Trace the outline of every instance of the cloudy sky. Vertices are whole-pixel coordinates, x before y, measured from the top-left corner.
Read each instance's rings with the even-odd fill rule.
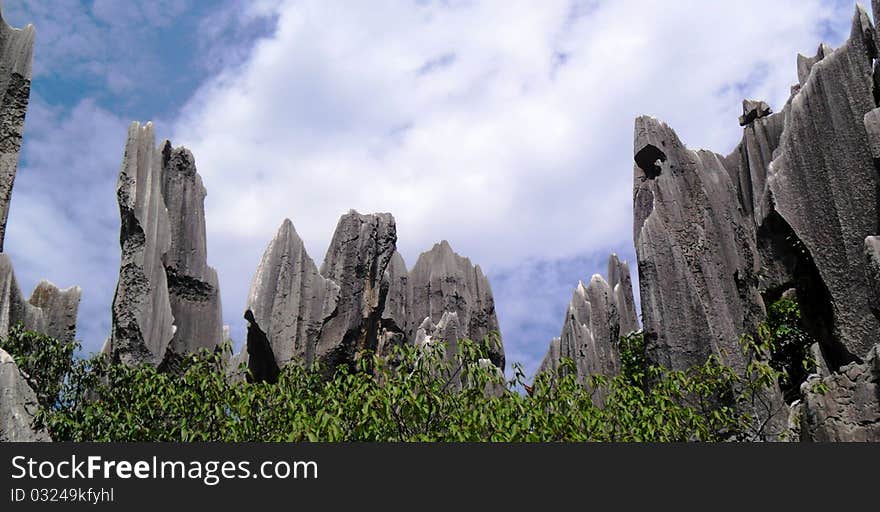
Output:
[[[741,137],[737,120],[743,97],[767,100],[776,110],[782,107],[796,78],[796,53],[814,54],[820,40],[837,47],[847,37],[855,4],[852,0],[671,0],[413,1],[155,0],[5,0],[4,17],[12,26],[36,25],[33,88],[6,239],[22,287],[28,291],[41,279],[84,288],[78,333],[87,352],[96,351],[109,334],[110,306],[118,273],[119,225],[115,188],[129,121],[155,121],[158,137],[192,148],[207,189],[209,262],[219,270],[225,318],[239,344],[245,331],[242,316],[250,281],[264,249],[285,216],[293,221],[311,256],[320,264],[339,216],[349,209],[392,212],[397,220],[400,251],[409,265],[441,238],[485,269],[492,282],[508,360],[522,362],[530,375],[543,356],[550,338],[558,334],[576,281],[604,272],[608,253],[615,252],[632,262],[632,125],[635,116],[648,113],[669,122],[688,145],[728,153]]]

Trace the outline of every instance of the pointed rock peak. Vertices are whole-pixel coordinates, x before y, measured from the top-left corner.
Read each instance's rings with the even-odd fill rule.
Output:
[[[877,58],[877,48],[875,40],[875,29],[874,25],[871,21],[870,17],[863,7],[857,3],[855,7],[851,34],[851,38],[854,39],[858,37],[862,38],[868,49],[870,58]]]
[[[813,66],[817,63],[823,60],[835,50],[825,43],[821,43],[818,48],[815,57],[808,57],[798,53],[797,60],[798,81],[800,86],[804,85],[808,78]]]
[[[671,150],[683,147],[677,135],[668,125],[650,116],[641,116],[635,120],[634,135],[634,160],[641,172],[639,178],[643,181],[657,178],[661,174],[668,159],[668,155]]]
[[[35,31],[34,26],[29,24],[22,28],[15,28],[9,25],[2,13],[4,4],[0,0],[0,54],[0,60],[12,73],[20,75],[27,80],[32,79],[32,62]]]
[[[746,126],[752,123],[756,120],[770,115],[772,114],[772,110],[766,102],[757,100],[751,100],[745,99],[742,106],[743,112],[739,119],[740,126]]]

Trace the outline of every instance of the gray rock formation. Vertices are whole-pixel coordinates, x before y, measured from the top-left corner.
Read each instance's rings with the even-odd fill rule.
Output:
[[[492,332],[498,332],[499,328],[495,310],[494,300],[489,282],[478,265],[474,266],[469,259],[454,253],[448,242],[444,240],[434,246],[431,250],[420,255],[409,275],[409,279],[412,287],[412,328],[418,325],[426,318],[430,318],[432,322],[438,323],[446,311],[456,313],[464,337],[481,342]],[[505,362],[503,347],[500,341],[487,346],[490,358],[494,364],[503,370]]]
[[[628,263],[625,261],[620,261],[616,254],[612,254],[609,258],[607,276],[608,274],[608,284],[611,288],[618,314],[620,326],[620,335],[622,336],[639,330],[631,277]]]
[[[28,385],[11,355],[0,348],[0,442],[20,442],[51,441],[49,434],[43,429],[35,428],[34,419],[39,407],[36,395],[32,388]]]
[[[401,261],[386,273],[395,251],[396,227],[391,214],[362,215],[351,211],[340,219],[320,272],[306,252],[303,243],[289,220],[285,220],[275,238],[269,245],[254,277],[245,316],[249,323],[247,347],[249,367],[257,380],[271,380],[278,370],[295,359],[308,364],[318,361],[328,368],[353,363],[360,351],[376,352],[379,348],[382,328],[390,328],[391,323],[383,323],[383,315],[392,275],[399,274]]]
[[[738,204],[736,188],[719,155],[708,151],[693,151],[685,147],[671,128],[653,118],[645,116],[635,122],[634,237],[637,255],[646,351],[649,361],[673,369],[682,369],[701,364],[713,353],[736,370],[742,372],[746,362],[738,340],[743,333],[753,333],[764,316],[764,306],[757,289],[759,265],[753,223],[743,216]]]
[[[356,354],[361,351],[376,352],[378,345],[378,335],[386,298],[390,286],[386,270],[396,250],[396,223],[390,213],[363,215],[352,210],[340,218],[319,273],[339,286],[339,293],[335,311],[324,323],[316,349],[317,358],[331,366],[354,361]]]
[[[410,317],[411,313],[412,289],[409,279],[409,275],[403,258],[399,253],[395,252],[386,270],[389,287],[382,315],[378,337],[378,351],[380,355],[388,355],[394,346],[403,346],[409,341],[408,335],[412,321]]]
[[[314,262],[307,254],[303,241],[296,232],[290,220],[285,219],[276,236],[269,244],[256,271],[248,298],[246,316],[249,321],[247,340],[248,365],[258,380],[263,380],[274,371],[273,366],[282,367],[296,357],[306,363],[314,363],[318,341],[325,321],[336,311],[339,295],[339,286],[320,275]]]
[[[554,370],[558,367],[559,361],[564,358],[573,360],[579,380],[585,385],[589,385],[589,377],[596,375],[614,376],[620,372],[620,360],[618,343],[621,332],[620,318],[613,290],[605,280],[598,274],[592,277],[587,287],[580,281],[570,302],[556,351],[552,343],[542,367]],[[553,352],[558,352],[558,356],[555,360],[551,359]]]
[[[805,382],[801,387],[804,397],[801,421],[801,440],[806,441],[880,442],[880,352],[880,345],[876,345],[865,357],[864,364],[852,363],[843,367],[837,372],[823,379],[817,376]],[[824,393],[816,389],[819,382],[823,383],[828,388]]]
[[[639,330],[628,263],[620,261],[616,254],[611,254],[608,263],[608,282],[597,274],[592,277],[587,287],[581,281],[574,292],[567,311],[560,337],[552,340],[537,373],[556,372],[562,359],[572,359],[575,365],[578,379],[587,386],[591,375],[614,376],[620,372],[619,337]]]
[[[47,281],[41,281],[33,291],[29,300],[25,300],[17,283],[9,255],[0,253],[0,338],[7,336],[10,328],[20,323],[28,330],[32,330],[63,341],[71,341],[75,340],[77,313],[82,291],[78,286],[61,290]]]
[[[767,180],[774,208],[809,255],[828,294],[825,304],[831,309],[827,315],[831,333],[819,338],[834,367],[864,357],[874,344],[880,323],[870,311],[872,296],[865,270],[864,242],[866,237],[879,233],[880,176],[875,166],[866,126],[866,116],[875,108],[873,72],[876,53],[873,27],[866,13],[859,7],[856,11],[849,40],[837,51],[822,47],[816,59],[800,60],[802,84],[799,90],[786,107],[784,128],[776,155],[769,167]]]
[[[162,260],[165,268],[171,309],[176,330],[167,350],[175,354],[185,354],[195,352],[203,348],[214,348],[223,340],[221,304],[217,272],[207,265],[207,248],[204,203],[206,192],[196,168],[193,154],[186,148],[173,148],[167,139],[162,147],[162,194],[169,218],[171,237],[170,247]]]
[[[173,148],[168,140],[157,150],[152,124],[141,125],[135,122],[130,127],[117,189],[121,220],[120,242],[122,253],[119,279],[113,303],[111,339],[105,349],[116,360],[129,365],[144,363],[172,368],[179,357],[203,348],[216,348],[223,340],[220,294],[217,273],[208,265],[204,205],[206,192],[196,168],[193,156],[185,147]]]
[[[29,25],[22,29],[14,29],[7,24],[0,13],[0,252],[4,251],[4,241],[11,196],[17,168],[27,107],[30,93],[32,57],[35,32],[33,26]]]
[[[869,288],[873,294],[871,305],[872,310],[875,316],[880,320],[880,237],[876,236],[866,237],[865,244],[866,265]]]
[[[117,195],[121,218],[120,246],[122,251],[120,273],[112,308],[112,326],[110,347],[114,360],[130,365],[145,363],[159,365],[163,360],[175,331],[163,258],[171,246],[171,229],[167,210],[162,195],[162,156],[156,149],[152,122],[142,126],[136,122],[131,124],[117,187]]]

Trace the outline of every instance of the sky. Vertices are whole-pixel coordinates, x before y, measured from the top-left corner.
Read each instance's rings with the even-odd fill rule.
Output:
[[[398,248],[411,269],[419,254],[441,239],[482,267],[492,284],[508,362],[520,362],[531,376],[562,324],[573,289],[596,273],[605,274],[608,255],[614,251],[634,267],[632,204],[633,118],[646,113],[668,122],[688,146],[729,154],[742,136],[737,120],[743,98],[762,99],[780,111],[796,78],[796,54],[814,55],[821,41],[838,47],[848,35],[856,3],[850,0],[744,0],[730,3],[705,0],[384,1],[204,0],[4,0],[3,17],[13,26],[35,25],[34,77],[5,244],[25,294],[43,277],[61,286],[82,286],[78,331],[85,353],[97,351],[110,333],[110,309],[119,268],[119,216],[115,190],[129,122],[154,121],[158,138],[191,148],[207,189],[206,208],[209,262],[219,273],[225,321],[239,346],[245,335],[244,309],[250,283],[263,251],[285,217],[291,218],[311,257],[320,265],[339,216],[349,210],[394,213],[398,230]]]

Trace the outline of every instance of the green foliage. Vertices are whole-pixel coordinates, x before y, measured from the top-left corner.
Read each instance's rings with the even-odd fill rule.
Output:
[[[343,365],[333,370],[292,364],[284,368],[276,384],[249,383],[229,378],[226,364],[230,349],[184,356],[174,373],[163,373],[150,366],[126,367],[98,357],[73,363],[41,363],[43,368],[66,367],[56,397],[46,401],[38,420],[45,424],[56,441],[490,441],[536,442],[559,441],[718,441],[744,438],[754,422],[739,404],[753,388],[715,358],[686,371],[670,371],[644,364],[644,342],[639,332],[621,340],[622,374],[613,377],[593,376],[588,386],[578,380],[572,360],[563,360],[556,374],[539,374],[528,396],[512,391],[526,385],[522,366],[514,365],[514,378],[506,383],[498,371],[484,360],[487,344],[461,340],[456,354],[448,354],[443,343],[422,348],[398,347],[385,359],[362,353],[355,371]],[[68,360],[70,353],[41,342],[37,347],[49,347],[47,355],[9,351],[21,361],[57,358]],[[31,365],[28,371],[39,372],[39,367]]]
[[[810,352],[810,347],[815,341],[803,327],[800,308],[798,302],[790,298],[782,297],[769,306],[765,323],[759,326],[758,335],[763,344],[763,349],[770,355],[769,363],[772,369],[778,372],[778,383],[788,403],[797,399],[800,394],[799,388],[809,374],[816,370],[816,362]]]
[[[66,378],[74,369],[78,363],[73,359],[73,355],[78,346],[77,342],[63,342],[38,333],[26,330],[20,323],[10,329],[8,336],[4,339],[0,339],[0,347],[14,357],[19,368],[29,385],[36,393],[39,403],[44,407],[52,407],[60,392]]]

